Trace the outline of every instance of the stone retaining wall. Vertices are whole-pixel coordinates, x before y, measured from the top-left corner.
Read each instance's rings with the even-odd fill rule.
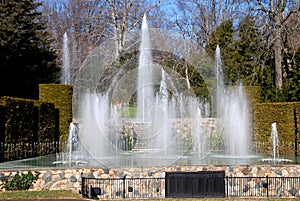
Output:
[[[229,166],[209,165],[200,165],[198,166],[178,166],[156,167],[140,167],[112,168],[81,168],[59,169],[37,169],[15,170],[0,170],[0,180],[4,178],[12,176],[18,172],[26,174],[29,170],[33,172],[36,171],[40,172],[39,178],[33,186],[32,190],[71,190],[77,192],[81,191],[81,175],[90,178],[122,178],[126,175],[126,178],[165,178],[165,172],[187,172],[210,171],[225,171],[225,175],[231,177],[300,177],[300,165],[287,165],[283,166],[269,165],[261,165],[257,166],[253,165]],[[0,187],[3,182],[0,181]],[[6,189],[1,188],[2,190]]]

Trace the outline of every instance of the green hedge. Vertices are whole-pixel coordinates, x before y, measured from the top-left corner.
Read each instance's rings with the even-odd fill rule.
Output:
[[[37,140],[38,126],[37,128],[38,122],[38,108],[34,106],[34,100],[28,100],[17,98],[7,97],[3,97],[4,104],[5,110],[4,109],[5,117],[5,143],[30,142],[36,142]]]
[[[265,146],[258,149],[258,151],[265,154],[269,154],[272,152],[271,135],[271,124],[276,122],[278,134],[279,142],[280,143],[279,147],[279,151],[280,155],[293,155],[294,153],[295,130],[294,111],[296,104],[299,109],[299,104],[293,103],[282,102],[280,103],[259,103],[255,105],[254,116],[253,120],[255,125],[254,129],[254,133],[253,140],[256,142],[265,143]]]
[[[69,125],[72,121],[72,101],[73,89],[72,85],[56,84],[40,84],[39,87],[39,100],[45,102],[54,103],[55,107],[59,110],[59,141],[62,142],[66,141],[68,137],[68,133]]]
[[[0,143],[4,143],[5,137],[5,107],[2,105],[0,105]],[[0,151],[1,153],[1,149]]]
[[[300,140],[300,134],[299,136],[300,128],[300,102],[296,102],[294,103],[295,107],[295,112],[296,112],[295,116],[297,124],[297,133],[298,131],[297,138],[299,142]]]
[[[54,142],[52,141],[58,142],[59,140],[59,133],[57,127],[57,122],[58,120],[56,115],[57,113],[57,109],[55,109],[55,105],[52,103],[48,103],[37,101],[36,104],[39,110],[38,132],[38,141],[36,142]]]
[[[31,100],[11,97],[1,97],[0,100],[0,151],[0,161],[6,161],[38,156],[57,152],[58,150],[53,142],[58,142],[58,126],[57,109],[55,109],[53,103],[47,103],[35,100]],[[47,144],[44,143],[53,143],[46,148]]]
[[[260,102],[261,98],[260,94],[261,92],[261,87],[257,86],[243,86],[243,90],[244,88],[246,95],[247,93],[247,99],[248,97],[249,104],[253,105]]]

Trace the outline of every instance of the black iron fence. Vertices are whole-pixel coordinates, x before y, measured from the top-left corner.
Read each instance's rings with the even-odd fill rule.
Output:
[[[82,177],[82,188],[81,193],[84,198],[99,199],[116,199],[149,198],[166,198],[166,184],[172,182],[167,180],[166,178],[126,178],[128,177],[111,179],[97,178],[88,178]],[[277,198],[300,197],[300,177],[229,177],[227,176],[223,178],[225,182],[224,191],[224,197],[232,198],[236,197],[243,198],[257,197],[258,198]],[[212,197],[211,194],[202,194],[200,196],[195,194],[185,195],[188,197]],[[197,182],[205,185],[209,185],[210,192],[215,190],[210,189],[215,185],[210,182]],[[186,192],[200,192],[198,191],[192,191],[186,190]],[[181,181],[179,185],[185,185]],[[190,184],[186,183],[186,187],[190,186]],[[202,185],[200,189],[206,189]],[[185,186],[181,186],[180,188],[185,188]],[[219,188],[218,184],[215,188]]]
[[[17,143],[4,143],[0,142],[0,162],[4,162],[8,161],[24,159],[29,158],[46,155],[59,153],[59,152],[64,144],[63,143],[55,142],[41,142],[23,143],[25,142]]]
[[[105,199],[121,199],[130,198],[128,199],[137,198],[163,198],[164,194],[163,189],[164,191],[165,179],[163,178],[125,178],[127,177],[122,178],[108,179],[92,178],[88,178],[82,177],[82,190],[81,192],[83,197],[87,198],[98,199],[98,198]]]
[[[226,196],[229,197],[300,197],[300,177],[226,177]]]

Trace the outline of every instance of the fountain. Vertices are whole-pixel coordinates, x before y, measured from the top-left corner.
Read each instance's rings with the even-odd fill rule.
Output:
[[[210,110],[206,103],[194,95],[178,89],[170,71],[153,60],[152,51],[157,39],[150,34],[145,14],[142,24],[142,31],[137,68],[126,70],[126,65],[113,76],[109,85],[103,90],[100,77],[106,72],[108,68],[100,68],[96,66],[108,66],[112,68],[109,62],[114,63],[112,54],[99,55],[99,51],[89,56],[83,65],[84,70],[76,76],[73,100],[74,117],[81,123],[79,134],[81,156],[90,163],[107,166],[140,165],[162,165],[199,163],[208,163],[210,157],[220,161],[226,158],[236,159],[228,163],[235,163],[240,159],[239,163],[247,163],[258,156],[251,155],[249,141],[249,124],[247,98],[241,84],[237,87],[225,88],[220,49],[217,45],[215,59],[217,110],[217,118],[219,129],[222,133],[223,147],[215,152],[211,152],[211,145],[209,141],[212,134],[205,131],[202,123],[210,114],[202,109]],[[128,109],[132,94],[136,94],[135,117],[127,118],[131,115],[124,116],[124,112]],[[171,90],[172,96],[168,95]]]
[[[68,37],[66,31],[63,36],[63,59],[62,72],[61,83],[64,84],[71,84],[71,74],[70,59],[69,48],[68,46],[69,42]]]
[[[281,158],[279,156],[279,141],[277,127],[276,122],[275,122],[271,124],[271,136],[272,152],[273,158],[268,158],[262,159],[262,161],[267,162],[273,162],[274,164],[280,162],[292,162],[292,160]]]
[[[208,114],[202,108],[210,109],[206,106],[202,106],[203,102],[198,98],[188,89],[176,89],[176,83],[171,79],[175,76],[179,76],[152,60],[152,51],[153,37],[149,32],[149,28],[147,24],[146,16],[144,16],[142,24],[142,35],[139,48],[138,67],[132,70],[126,71],[126,66],[113,76],[108,87],[104,90],[99,90],[103,85],[99,86],[99,79],[106,69],[97,68],[96,72],[90,73],[96,69],[96,66],[102,66],[110,59],[111,54],[105,54],[107,58],[103,59],[97,60],[98,54],[93,54],[84,62],[82,69],[86,70],[78,74],[75,81],[74,95],[73,100],[75,104],[73,105],[75,117],[80,123],[79,137],[81,146],[80,151],[85,160],[91,163],[108,166],[139,165],[143,166],[148,165],[170,165],[182,160],[187,152],[191,155],[198,156],[193,160],[199,160],[206,157],[208,153],[208,147],[203,139],[208,139],[207,134],[203,132],[200,127],[202,114]],[[131,97],[126,98],[127,94],[136,94],[135,117],[131,118],[125,117],[124,112],[128,107]],[[87,70],[90,76],[88,79],[91,85],[84,83]],[[180,126],[185,124],[185,130]],[[172,96],[168,95],[172,90]]]
[[[219,46],[217,46],[215,54],[215,67],[217,86],[216,91],[217,113],[217,117],[219,126],[219,130],[224,131],[224,155],[217,157],[242,158],[247,158],[258,157],[253,155],[250,151],[250,145],[249,120],[249,114],[247,101],[247,97],[244,91],[241,83],[235,87],[225,87],[224,83],[223,68],[220,50]]]
[[[66,164],[70,165],[77,164],[87,164],[85,163],[87,162],[82,160],[82,156],[79,155],[81,154],[77,154],[79,149],[78,131],[78,127],[75,122],[71,122],[69,126],[69,133],[67,143],[67,147],[66,151],[61,153],[57,153],[56,159],[58,159],[52,163],[55,164]]]
[[[87,57],[82,66],[75,76],[73,87],[73,122],[79,122],[75,132],[72,122],[70,126],[69,144],[77,145],[75,149],[71,148],[57,158],[51,165],[56,166],[74,166],[78,167],[95,166],[160,166],[179,165],[224,164],[228,165],[257,163],[257,156],[253,157],[249,151],[248,124],[247,105],[246,97],[241,85],[230,90],[224,86],[224,82],[220,48],[216,47],[215,63],[201,50],[177,37],[167,38],[165,34],[150,29],[147,24],[146,16],[143,17],[141,40],[138,45],[136,35],[128,35],[132,42],[120,60],[116,62],[114,41],[108,41],[97,48]],[[217,87],[211,87],[209,93],[217,99],[217,118],[211,118],[210,105],[205,101],[197,97],[187,83],[186,78],[175,71],[173,66],[164,66],[155,60],[154,51],[162,55],[166,52],[183,59],[197,70],[201,68],[203,57],[205,69],[209,67],[210,62],[216,73],[215,77],[204,77],[204,79],[216,79]],[[220,134],[220,145],[217,150],[212,150],[214,146],[210,140]],[[217,121],[219,129],[215,129],[214,123],[208,123]],[[139,59],[131,59],[132,55]],[[121,60],[124,58],[130,58],[125,61]],[[121,63],[121,67],[114,64]],[[78,134],[78,137],[74,137],[74,133]],[[80,141],[74,141],[70,139],[77,139]]]

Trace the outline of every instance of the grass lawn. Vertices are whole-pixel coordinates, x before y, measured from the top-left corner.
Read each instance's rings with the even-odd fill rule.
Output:
[[[3,199],[11,199],[15,200],[20,199],[28,199],[47,198],[81,198],[83,197],[79,194],[68,190],[56,190],[54,191],[43,190],[39,191],[8,191],[0,192],[0,200]]]
[[[65,190],[59,190],[51,191],[43,190],[41,191],[10,191],[0,192],[0,201],[3,199],[15,200],[30,199],[34,200],[37,199],[42,199],[46,198],[51,199],[78,199],[83,197],[79,194],[71,191]],[[282,200],[287,201],[300,201],[300,198],[167,198],[165,199],[133,199],[132,201],[140,200],[151,201],[156,201],[160,200],[167,201],[218,201],[245,201],[243,200],[250,201],[278,201]],[[125,199],[126,201],[130,201],[130,199]],[[88,200],[90,199],[85,199]]]

